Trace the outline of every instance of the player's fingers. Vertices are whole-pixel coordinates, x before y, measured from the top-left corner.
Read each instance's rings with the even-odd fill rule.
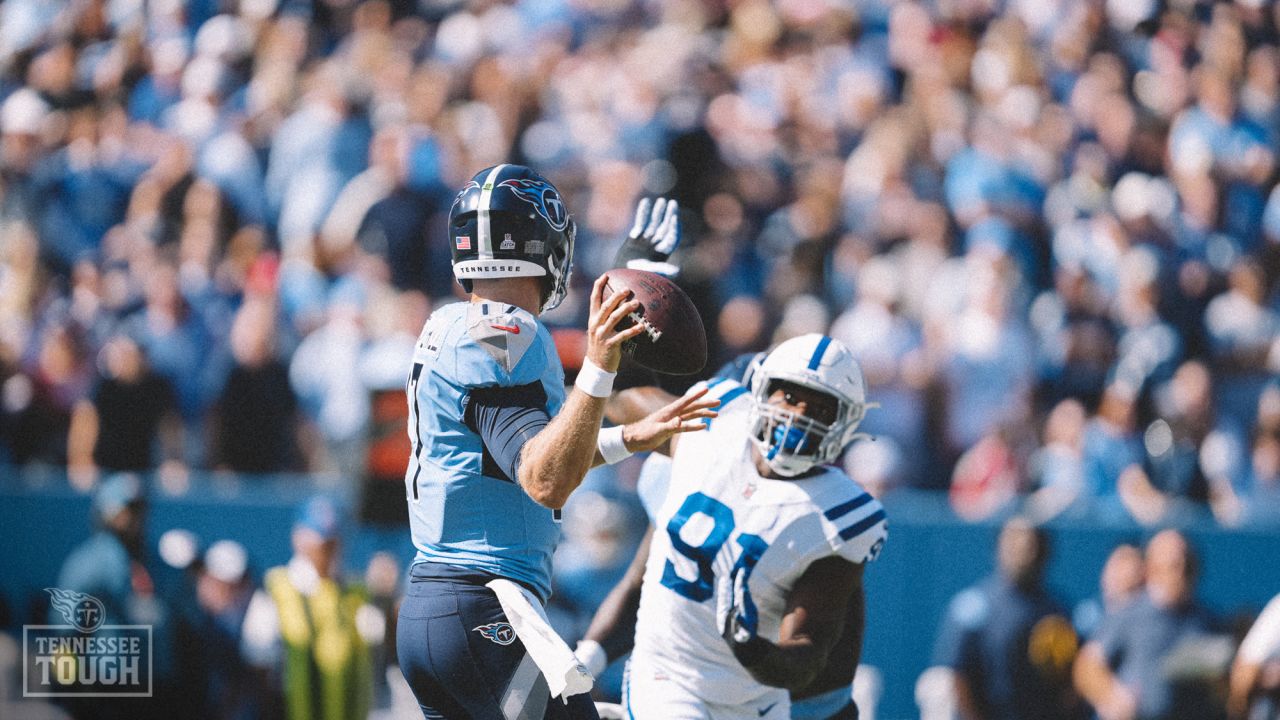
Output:
[[[654,238],[659,229],[662,219],[662,214],[667,202],[665,198],[658,198],[654,203],[653,207],[645,232],[645,237],[650,239]]]
[[[678,245],[680,237],[678,226],[678,201],[670,200],[667,205],[663,222],[657,234],[658,242],[654,248],[667,255],[673,252]]]
[[[719,401],[714,400],[704,401],[679,408],[668,408],[663,414],[663,418],[686,417],[695,416],[701,413],[708,412],[715,412],[719,405]]]
[[[609,319],[619,306],[626,302],[630,293],[629,292],[617,292],[612,295],[601,303],[593,317],[595,322],[594,329],[598,332],[602,332],[607,333],[616,323],[616,321],[610,322]]]
[[[642,198],[637,205],[635,218],[631,229],[629,233],[629,237],[641,237],[645,228],[645,223],[648,217],[650,206],[650,200],[647,198]]]
[[[666,421],[694,410],[709,409],[719,406],[719,400],[715,399],[706,400],[702,399],[706,394],[708,389],[704,387],[693,391],[661,408],[656,414],[656,418]]]
[[[590,315],[594,317],[599,312],[602,302],[604,286],[607,284],[607,274],[601,276],[594,282],[590,298]]]
[[[704,386],[690,391],[683,396],[669,403],[664,409],[674,414],[678,413],[688,406],[704,397],[710,389]],[[719,404],[717,400],[714,404]]]
[[[682,421],[674,430],[675,433],[683,433],[699,431],[707,428],[707,424],[701,420],[689,420],[687,421]]]
[[[606,341],[606,347],[612,347],[618,345],[639,335],[645,331],[642,325],[636,325],[618,332]]]
[[[708,409],[702,409],[698,410],[685,412],[680,415],[680,420],[701,419],[710,419],[718,417],[718,412]]]
[[[718,408],[721,403],[719,399],[712,398],[704,400],[694,403],[692,403],[684,408],[685,411],[714,409]]]
[[[602,325],[602,329],[606,334],[613,331],[621,320],[630,314],[635,312],[641,308],[641,303],[636,300],[630,300],[626,302],[616,306],[609,314]]]

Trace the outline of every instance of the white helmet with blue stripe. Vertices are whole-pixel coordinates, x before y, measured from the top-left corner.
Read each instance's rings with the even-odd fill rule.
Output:
[[[864,381],[860,367],[847,347],[839,341],[820,334],[806,334],[784,342],[754,364],[745,380],[751,390],[753,402],[749,418],[750,434],[768,466],[780,476],[795,477],[819,465],[834,463],[847,445],[858,437],[856,430],[867,410],[877,404],[866,402]],[[827,424],[768,402],[781,383],[793,383],[833,397],[838,402],[834,420]]]

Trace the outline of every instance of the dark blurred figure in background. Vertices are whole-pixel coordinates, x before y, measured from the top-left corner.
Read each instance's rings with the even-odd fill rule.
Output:
[[[139,476],[127,472],[107,476],[99,485],[93,499],[93,521],[99,528],[91,538],[75,548],[66,559],[58,576],[58,588],[89,594],[103,603],[106,625],[146,625],[152,627],[153,646],[152,654],[155,697],[150,699],[104,703],[78,698],[68,705],[75,717],[163,718],[169,714],[167,702],[172,702],[174,661],[169,608],[154,584],[154,567],[145,547],[145,533],[147,510],[146,490]],[[56,624],[65,622],[52,611],[49,622]]]
[[[1125,543],[1115,547],[1108,556],[1099,577],[1100,596],[1083,601],[1076,606],[1073,612],[1073,622],[1079,635],[1086,640],[1091,638],[1104,620],[1118,612],[1139,596],[1144,583],[1144,565],[1141,551],[1135,546]]]
[[[276,356],[277,331],[274,304],[267,300],[256,298],[247,301],[238,313],[231,329],[231,348],[235,363],[214,411],[213,436],[213,467],[247,473],[302,471],[305,467],[298,437],[300,425],[296,398],[290,385],[286,366]]]
[[[29,464],[63,466],[67,463],[67,438],[73,406],[88,393],[89,376],[83,339],[71,328],[60,325],[49,325],[40,335],[17,370],[5,383],[5,410],[12,461],[21,465]]]
[[[960,719],[1041,720],[1081,717],[1079,701],[1075,700],[1069,680],[1069,669],[1077,647],[1076,635],[1061,606],[1044,590],[1043,576],[1050,552],[1046,533],[1021,518],[1013,518],[1002,527],[996,547],[997,572],[980,584],[961,592],[951,602],[935,647],[935,665],[952,669],[954,701]]]
[[[1213,694],[1203,687],[1192,689],[1172,671],[1170,659],[1203,641],[1213,630],[1209,615],[1194,599],[1194,586],[1198,571],[1196,558],[1185,537],[1176,530],[1164,530],[1149,540],[1145,552],[1145,593],[1106,619],[1080,653],[1074,669],[1076,687],[1102,720],[1209,720],[1222,714],[1220,708],[1215,708]]]
[[[97,384],[89,398],[81,401],[74,408],[68,439],[68,471],[78,486],[89,487],[100,471],[122,471],[145,472],[157,468],[159,457],[172,464],[181,462],[182,427],[176,413],[176,400],[170,383],[150,369],[142,348],[128,335],[118,335],[107,342],[100,354]],[[158,438],[163,440],[163,449],[156,448]]]
[[[198,655],[205,670],[201,684],[206,702],[195,711],[208,720],[250,720],[261,716],[260,698],[269,697],[268,689],[261,686],[261,674],[254,673],[243,659],[240,651],[243,622],[254,588],[248,572],[248,556],[244,547],[235,541],[221,540],[209,546],[197,571],[195,589],[199,621],[193,629],[193,640],[200,648]]]
[[[369,604],[364,587],[342,582],[340,555],[342,523],[338,507],[326,497],[316,496],[301,506],[292,533],[293,556],[286,566],[272,568],[264,575],[263,588],[255,592],[244,617],[242,648],[246,661],[271,678],[288,718],[312,718],[318,720],[340,720],[365,717],[371,706],[373,687],[370,646],[384,641],[386,620],[378,609]]]
[[[399,668],[395,645],[395,624],[397,620],[401,591],[400,563],[390,552],[376,552],[370,560],[365,572],[365,585],[369,595],[368,602],[385,620],[385,630],[382,638],[371,637],[369,641],[373,688],[370,717],[394,720],[419,712],[415,699]]]

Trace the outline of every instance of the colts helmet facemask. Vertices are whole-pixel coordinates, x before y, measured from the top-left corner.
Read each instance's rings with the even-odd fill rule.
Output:
[[[743,382],[750,388],[753,401],[749,418],[750,435],[769,467],[781,476],[795,477],[819,465],[834,463],[847,445],[859,436],[856,430],[867,410],[877,405],[866,402],[863,375],[857,362],[843,343],[818,334],[807,334],[786,341],[753,364]],[[832,397],[838,402],[836,417],[829,425],[770,403],[769,399],[783,382],[799,385]]]
[[[544,277],[542,312],[555,308],[565,297],[571,269],[576,227],[555,187],[534,170],[520,165],[502,164],[478,172],[457,194],[450,210],[449,237],[454,275],[465,290],[471,292],[471,280],[518,277]]]

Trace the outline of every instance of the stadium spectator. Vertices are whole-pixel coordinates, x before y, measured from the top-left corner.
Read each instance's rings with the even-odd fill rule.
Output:
[[[261,473],[303,470],[305,464],[298,438],[302,426],[297,411],[297,400],[290,386],[286,366],[275,357],[276,325],[274,305],[269,300],[254,299],[245,303],[238,312],[231,330],[231,349],[235,362],[215,409],[213,466],[238,472]]]
[[[67,438],[73,405],[87,393],[90,378],[81,340],[75,330],[60,324],[49,324],[39,335],[35,347],[27,350],[35,355],[22,358],[25,362],[6,381],[6,413],[8,417],[10,453],[15,462],[22,465],[32,463],[55,466],[65,466],[67,459]]]
[[[143,351],[130,336],[118,335],[107,342],[102,351],[97,385],[88,399],[81,401],[74,407],[68,439],[68,470],[84,486],[90,486],[98,471],[122,471],[145,472],[158,467],[160,459],[179,464],[181,456],[181,426],[176,414],[176,401],[169,383],[149,368]],[[162,453],[156,446],[161,438],[165,441]]]
[[[1164,530],[1153,537],[1145,547],[1145,590],[1141,596],[1105,619],[1088,643],[1081,650],[1074,667],[1075,686],[1101,718],[1122,720],[1215,717],[1212,694],[1203,688],[1190,688],[1172,673],[1166,662],[1174,655],[1201,641],[1212,631],[1209,616],[1194,598],[1194,586],[1198,571],[1196,556],[1183,535],[1175,530]]]
[[[369,646],[383,642],[387,619],[369,603],[364,587],[344,582],[339,562],[342,524],[337,505],[321,495],[306,501],[299,509],[291,536],[293,554],[287,565],[269,569],[264,577],[263,588],[255,592],[245,612],[240,644],[246,662],[268,674],[282,699],[286,717],[319,718],[364,718],[369,711],[374,687]]]
[[[935,645],[934,664],[952,670],[952,690],[959,718],[1071,718],[1079,716],[1067,673],[1076,645],[1075,634],[1062,609],[1043,587],[1043,572],[1049,558],[1048,541],[1044,531],[1017,517],[1003,524],[996,546],[997,572],[978,585],[962,591],[951,601]]]
[[[1195,511],[1197,505],[1210,505],[1221,523],[1234,524],[1241,513],[1231,479],[1243,450],[1234,439],[1240,435],[1215,419],[1212,398],[1212,378],[1204,363],[1190,361],[1180,366],[1169,383],[1162,387],[1155,400],[1159,416],[1147,428],[1143,435],[1146,458],[1143,468],[1123,476],[1119,487],[1121,499],[1134,518],[1147,525]]]
[[[220,540],[210,545],[195,569],[195,621],[189,629],[189,643],[199,643],[202,652],[184,655],[184,660],[195,665],[197,675],[191,689],[200,699],[198,716],[212,720],[235,720],[267,714],[263,701],[271,696],[261,684],[262,680],[243,659],[240,651],[243,620],[255,588],[249,573],[247,550],[233,540]]]
[[[382,638],[370,644],[373,690],[370,718],[384,717],[390,719],[402,717],[407,713],[416,711],[416,702],[399,669],[394,640],[400,594],[401,581],[399,563],[395,556],[387,552],[376,552],[370,560],[364,573],[364,583],[369,595],[369,604],[381,614],[387,624]]]
[[[1028,461],[1028,472],[1036,490],[1027,499],[1026,512],[1041,523],[1074,506],[1076,513],[1087,511],[1087,504],[1080,501],[1085,497],[1084,460],[1083,454],[1087,415],[1084,406],[1077,400],[1069,399],[1057,403],[1044,422],[1040,447],[1035,450]]]
[[[1139,467],[1144,458],[1141,441],[1136,432],[1137,414],[1135,388],[1125,383],[1116,381],[1105,389],[1095,416],[1089,420],[1085,430],[1084,447],[1085,485],[1087,496],[1093,499],[1095,511],[1108,517],[1124,516],[1126,512],[1120,501],[1119,488],[1123,475]]]
[[[1139,595],[1144,581],[1144,570],[1142,553],[1136,546],[1123,543],[1114,548],[1105,561],[1099,579],[1099,596],[1082,601],[1074,608],[1072,619],[1077,631],[1082,638],[1089,639],[1105,619],[1120,611]]]
[[[114,718],[161,718],[168,714],[167,703],[173,700],[174,665],[173,626],[169,606],[155,585],[155,567],[147,552],[145,531],[148,506],[145,487],[139,476],[131,473],[116,473],[106,477],[98,484],[93,497],[92,510],[95,533],[67,556],[58,575],[57,588],[89,594],[102,602],[105,625],[146,625],[152,628],[152,669],[154,685],[154,699],[121,702],[107,706],[93,700],[77,699],[69,708],[75,716]],[[49,622],[64,625],[65,620],[51,609]]]
[[[1244,497],[1245,515],[1248,520],[1257,523],[1268,523],[1280,519],[1280,436],[1270,432],[1259,432],[1254,439],[1250,455],[1251,473],[1248,492]]]
[[[1276,277],[1265,238],[1280,238],[1280,192],[1275,191],[1277,17],[1246,2],[1033,7],[1034,3],[820,5],[637,5],[628,13],[593,3],[428,7],[399,2],[198,4],[152,7],[14,2],[5,9],[0,56],[0,217],[6,240],[3,274],[7,457],[62,466],[69,409],[84,396],[90,363],[117,325],[126,323],[178,395],[192,468],[226,465],[223,423],[208,423],[234,364],[227,333],[260,258],[281,251],[279,360],[289,367],[309,336],[334,329],[323,322],[333,291],[355,281],[368,299],[392,289],[420,289],[435,300],[455,292],[438,244],[447,188],[511,154],[548,169],[583,216],[578,285],[552,324],[581,323],[581,281],[606,267],[597,237],[611,237],[627,222],[624,198],[642,192],[679,197],[690,229],[683,265],[705,314],[717,363],[764,345],[798,316],[842,336],[855,319],[887,343],[868,348],[868,374],[888,408],[869,429],[903,448],[905,485],[944,487],[958,458],[1005,423],[1039,425],[1058,401],[1072,398],[1112,414],[1105,387],[1130,388],[1133,428],[1151,427],[1153,393],[1189,358],[1214,370],[1213,416],[1239,426],[1239,443],[1249,444],[1253,395],[1274,367]],[[1112,512],[1130,428],[1100,449],[1091,423],[1085,449],[1087,494]],[[1245,495],[1247,466],[1221,469]],[[343,456],[350,434],[326,437],[329,454]],[[1225,523],[1253,517],[1214,503]]]

